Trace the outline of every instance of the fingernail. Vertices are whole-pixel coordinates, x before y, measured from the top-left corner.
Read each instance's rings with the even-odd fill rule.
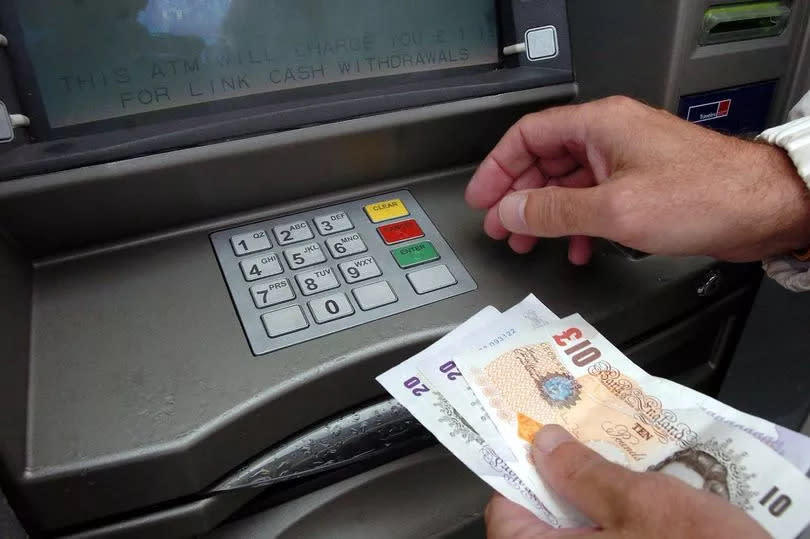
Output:
[[[528,227],[525,218],[525,210],[527,202],[527,193],[518,192],[506,196],[501,200],[498,210],[499,217],[504,227],[512,232],[520,233],[524,233],[528,232]]]
[[[534,439],[534,447],[542,453],[549,454],[562,443],[575,440],[569,432],[559,425],[550,424],[544,426],[536,435]]]

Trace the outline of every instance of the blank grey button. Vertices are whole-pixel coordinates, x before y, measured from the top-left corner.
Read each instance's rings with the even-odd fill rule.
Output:
[[[270,253],[257,257],[241,261],[240,265],[243,275],[247,281],[252,281],[282,273],[283,269],[275,253]]]
[[[456,279],[445,265],[439,265],[413,272],[407,274],[407,277],[417,294],[423,294],[453,285],[457,283]]]
[[[368,250],[359,233],[352,233],[325,240],[331,253],[334,258],[340,258],[364,252]]]
[[[353,290],[353,294],[358,304],[362,310],[366,311],[396,302],[397,298],[390,286],[385,280],[380,282],[357,288]]]
[[[277,226],[273,228],[273,232],[280,246],[281,245],[286,245],[314,238],[314,234],[306,221],[297,221],[286,224]]]
[[[324,297],[315,299],[309,302],[309,307],[316,322],[320,324],[348,316],[354,314],[354,310],[344,293],[338,293]]]
[[[292,248],[284,251],[284,255],[291,269],[301,269],[307,267],[326,261],[326,257],[318,243],[314,243],[306,244],[299,247]]]
[[[300,306],[296,305],[264,314],[261,318],[267,332],[270,337],[277,337],[298,331],[307,328],[309,325]]]
[[[295,298],[295,294],[293,288],[287,278],[252,286],[250,290],[252,297],[257,308],[263,308],[278,304]]]
[[[353,225],[347,214],[343,211],[339,211],[334,213],[318,216],[313,219],[320,234],[325,236],[353,229]]]
[[[233,236],[230,239],[234,253],[239,256],[254,252],[270,249],[272,245],[265,231],[263,230],[256,230]]]

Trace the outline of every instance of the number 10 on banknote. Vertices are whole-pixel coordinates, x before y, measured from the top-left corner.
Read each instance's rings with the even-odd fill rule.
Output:
[[[629,360],[581,317],[572,316],[539,329],[524,332],[504,346],[459,354],[454,361],[515,455],[527,459],[534,434],[545,424],[554,423],[564,426],[579,440],[609,459],[637,471],[659,471],[675,475],[695,487],[715,493],[744,510],[776,537],[795,537],[808,522],[807,508],[810,504],[810,482],[795,466],[745,431],[717,419],[728,411],[709,415],[706,409],[711,401],[673,383],[650,376]],[[548,507],[557,514],[568,512],[552,506]]]

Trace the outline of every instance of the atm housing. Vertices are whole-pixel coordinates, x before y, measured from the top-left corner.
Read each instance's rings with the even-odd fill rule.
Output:
[[[555,24],[561,53],[552,60],[535,64],[524,57],[502,57],[495,69],[458,77],[450,75],[423,82],[373,80],[344,94],[291,96],[289,100],[130,126],[112,124],[100,130],[52,132],[35,117],[30,128],[16,129],[14,142],[0,146],[0,342],[4,345],[0,365],[0,465],[2,488],[28,531],[35,536],[122,537],[285,532],[300,535],[358,531],[339,499],[354,507],[372,507],[402,498],[417,504],[363,522],[365,533],[441,533],[475,528],[489,491],[392,404],[373,377],[429,344],[487,304],[505,309],[532,291],[560,316],[579,311],[648,371],[716,395],[761,279],[758,265],[721,263],[707,258],[638,257],[599,241],[592,263],[581,268],[568,265],[564,240],[545,240],[530,255],[520,256],[482,235],[480,214],[464,206],[463,189],[475,166],[514,120],[540,108],[617,93],[628,94],[676,113],[682,97],[773,82],[766,123],[779,121],[792,95],[792,61],[800,54],[808,3],[792,1],[790,22],[779,36],[700,46],[701,18],[708,6],[730,2],[617,0],[498,1],[500,46],[516,43],[528,28]],[[209,238],[216,231],[406,189],[418,202],[478,285],[473,291],[256,357],[245,338]],[[391,448],[371,438],[342,445],[371,456],[328,469],[302,468],[297,477],[262,488],[218,490],[291,445],[313,442],[335,422],[362,421],[383,412],[392,432],[405,432]],[[11,112],[37,112],[31,96],[17,91],[26,85],[12,42],[0,52],[0,98]],[[459,494],[446,514],[418,515],[419,492],[427,504]],[[8,18],[0,18],[0,33],[11,34]],[[432,492],[418,490],[426,480]]]

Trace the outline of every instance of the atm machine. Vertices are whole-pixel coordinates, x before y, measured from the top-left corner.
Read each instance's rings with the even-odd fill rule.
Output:
[[[208,0],[9,0],[0,7],[0,486],[21,527],[32,537],[291,537],[468,536],[481,533],[481,514],[490,492],[384,393],[374,377],[429,344],[487,304],[503,309],[534,293],[559,315],[581,312],[646,370],[716,395],[762,277],[757,264],[725,264],[710,259],[646,256],[603,241],[586,268],[568,265],[565,241],[543,241],[530,255],[516,255],[481,232],[482,215],[465,207],[462,192],[476,164],[522,114],[560,104],[621,92],[730,133],[754,132],[780,119],[786,107],[809,6],[804,1],[735,3],[718,0],[412,0]]]

